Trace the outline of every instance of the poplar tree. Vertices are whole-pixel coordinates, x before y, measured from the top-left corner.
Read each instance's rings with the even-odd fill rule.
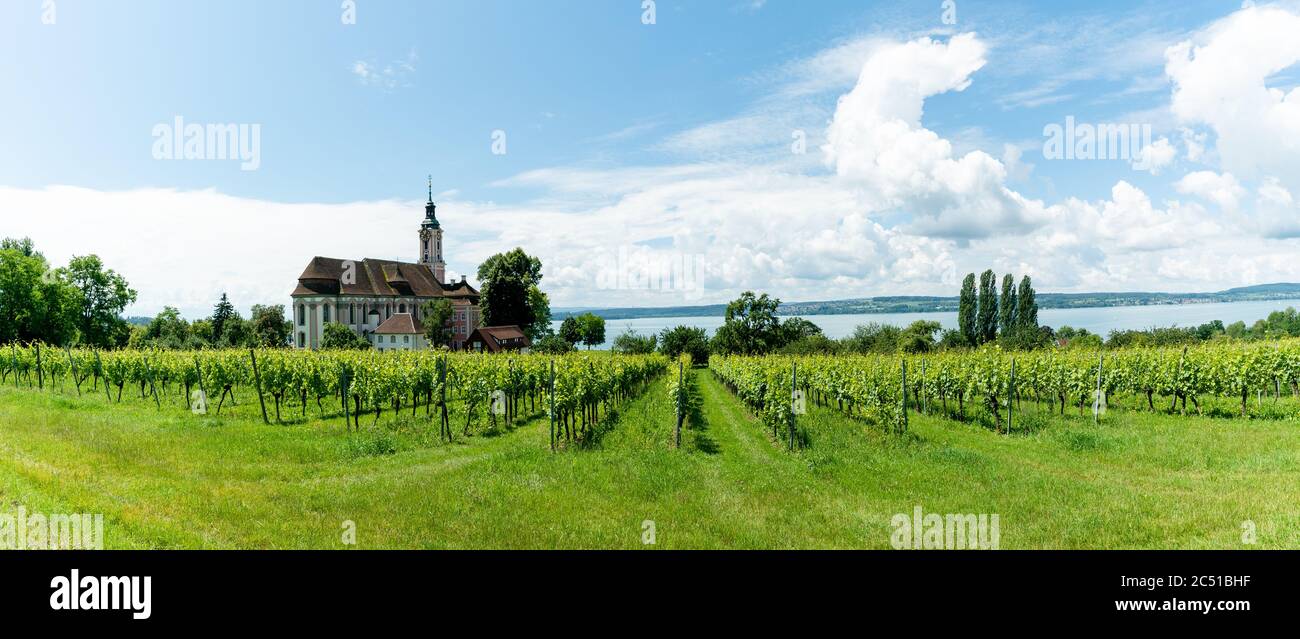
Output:
[[[993,341],[996,337],[998,321],[998,306],[996,274],[991,270],[986,270],[981,276],[978,303],[978,318],[977,323],[979,335],[978,345]]]
[[[965,276],[960,293],[958,315],[959,330],[964,339],[969,346],[978,346],[978,332],[976,322],[976,316],[977,300],[975,284],[975,274],[971,273]]]
[[[1013,274],[1007,274],[1003,277],[999,313],[1000,311],[999,331],[1002,338],[1007,339],[1012,338],[1017,328],[1017,299]]]

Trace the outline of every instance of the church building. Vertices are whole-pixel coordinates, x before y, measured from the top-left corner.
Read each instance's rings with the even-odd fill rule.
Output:
[[[378,350],[403,350],[423,347],[423,304],[443,297],[452,303],[452,340],[449,346],[454,350],[462,349],[471,334],[480,324],[479,294],[463,276],[456,282],[446,282],[443,252],[443,231],[436,217],[430,179],[429,198],[419,232],[419,261],[411,263],[369,258],[362,261],[315,256],[303,271],[292,294],[293,344],[296,348],[319,349],[325,324],[332,322],[344,324],[369,341]]]

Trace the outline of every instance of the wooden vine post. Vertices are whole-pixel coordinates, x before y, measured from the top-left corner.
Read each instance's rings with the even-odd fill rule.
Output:
[[[549,412],[550,432],[550,448],[553,453],[556,448],[556,436],[555,393],[555,370],[554,361],[551,359],[550,364],[549,391],[549,398],[550,408]]]
[[[255,351],[250,348],[250,356],[255,379],[255,383],[264,424],[270,425],[265,405],[260,377],[260,373],[256,358]],[[344,398],[345,420],[347,416],[346,395],[346,381],[343,387]]]
[[[675,399],[676,409],[675,448],[681,449],[681,432],[684,419],[683,398],[684,369],[682,363],[679,358],[679,380]]]
[[[151,394],[155,400],[156,406],[158,410],[161,410],[160,400],[157,394],[154,379],[154,375],[146,355],[143,359],[146,374],[148,377]]]
[[[908,430],[907,372],[906,359],[903,358],[901,366],[901,379],[902,415],[901,426],[904,433]]]
[[[1007,406],[1008,404],[1007,434],[1010,434],[1013,426],[1013,417],[1015,398],[1015,377],[1016,363],[1014,357],[1011,362],[1010,373],[1008,387]]]
[[[43,390],[43,372],[40,347],[40,343],[35,343],[36,364],[38,373],[38,388]]]
[[[72,374],[79,398],[81,396],[80,385],[82,380],[77,376],[77,372],[70,351],[70,347],[65,346],[65,350],[69,363],[69,370]]]
[[[1100,414],[1103,409],[1104,398],[1102,394],[1102,380],[1104,364],[1104,352],[1099,356],[1099,364],[1095,394],[1094,417],[1094,424],[1099,423],[1099,418]]]
[[[793,451],[796,443],[796,417],[793,404],[790,413],[790,435],[789,450]],[[792,364],[792,395],[791,399],[793,403],[797,393],[797,362]]]
[[[199,360],[196,355],[194,359],[197,378],[200,391],[200,397],[204,410],[204,414],[206,414],[207,404],[208,399],[204,387],[201,369]],[[193,408],[192,397],[190,405],[192,412]]]

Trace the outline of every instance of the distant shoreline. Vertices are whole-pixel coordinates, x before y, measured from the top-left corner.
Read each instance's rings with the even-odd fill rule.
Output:
[[[1146,306],[1161,306],[1258,301],[1300,300],[1300,284],[1278,283],[1231,289],[1213,293],[1160,293],[1142,292],[1120,293],[1041,293],[1035,297],[1040,310]],[[885,296],[880,297],[839,300],[786,303],[780,306],[778,314],[782,316],[799,316],[955,312],[958,307],[958,297],[920,296]],[[552,316],[553,321],[589,312],[609,320],[666,318],[671,317],[720,317],[725,314],[726,304],[692,306],[625,308],[556,309]]]

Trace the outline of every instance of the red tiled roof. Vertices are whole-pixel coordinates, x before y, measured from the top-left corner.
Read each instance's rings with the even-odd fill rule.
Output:
[[[425,333],[424,328],[421,322],[409,313],[398,313],[393,315],[386,320],[375,329],[374,333],[379,334],[387,334],[416,335]]]
[[[517,325],[489,327],[480,327],[474,330],[466,340],[466,344],[472,344],[476,341],[482,341],[485,350],[495,352],[507,349],[531,347],[531,342]]]
[[[394,297],[398,296],[466,298],[476,302],[480,293],[464,280],[449,284],[440,283],[434,277],[431,269],[426,265],[368,258],[358,261],[352,261],[318,256],[313,258],[300,276],[292,297],[322,295]],[[351,273],[354,281],[343,283],[345,264],[350,262],[352,266]]]

